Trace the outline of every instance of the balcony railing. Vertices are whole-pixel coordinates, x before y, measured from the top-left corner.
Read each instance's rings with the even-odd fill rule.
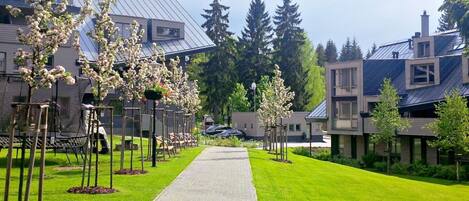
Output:
[[[25,29],[25,27],[24,25],[6,24],[0,24],[0,30],[2,30],[0,36],[0,42],[5,43],[19,43],[19,41],[17,39],[17,32],[18,28],[22,28]]]
[[[25,25],[11,24],[1,24],[0,22],[0,28],[1,32],[0,37],[0,43],[15,43],[20,44],[17,38],[17,32],[18,28],[22,28],[26,33],[28,31],[26,26]],[[72,38],[74,37],[71,37],[69,41],[64,45],[61,47],[71,47],[72,43]]]
[[[433,118],[408,118],[410,125],[410,126],[407,130],[399,132],[398,134],[400,135],[421,136],[434,136],[433,132],[429,129],[427,127],[428,124],[435,121],[435,119]],[[371,118],[365,118],[364,121],[364,133],[375,133],[377,132],[376,128],[373,124]]]

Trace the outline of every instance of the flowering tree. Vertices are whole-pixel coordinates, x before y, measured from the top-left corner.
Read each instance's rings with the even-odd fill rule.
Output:
[[[274,128],[280,126],[284,126],[278,124],[278,120],[284,118],[290,117],[292,111],[291,109],[292,105],[291,101],[293,100],[294,96],[294,92],[291,92],[289,87],[284,86],[284,80],[281,78],[282,74],[278,65],[275,66],[274,75],[272,81],[267,84],[267,87],[262,94],[261,102],[260,107],[258,111],[259,116],[265,127],[270,126]],[[281,154],[282,160],[284,152],[282,150]],[[282,138],[286,140],[286,137]]]
[[[121,87],[122,94],[120,98],[127,100],[142,100],[146,89],[152,87],[155,83],[158,84],[164,81],[168,75],[168,71],[164,63],[158,61],[164,61],[164,56],[163,51],[154,44],[152,50],[152,56],[149,58],[142,58],[142,40],[144,33],[144,29],[140,29],[140,25],[135,21],[133,21],[130,30],[130,37],[124,40],[122,52],[126,60],[125,70],[122,74],[124,84]]]
[[[92,64],[82,52],[80,52],[80,59],[83,63],[82,68],[84,75],[88,77],[95,82],[92,88],[93,93],[99,102],[103,101],[110,91],[119,87],[123,82],[118,72],[113,68],[116,61],[116,56],[121,49],[123,41],[117,34],[117,29],[109,14],[111,9],[111,6],[116,0],[101,0],[99,3],[99,11],[95,11],[95,26],[93,31],[87,34],[92,38],[99,48],[99,53],[96,61]]]
[[[30,103],[33,90],[40,88],[51,88],[53,83],[61,79],[65,80],[68,85],[74,85],[75,81],[71,74],[65,71],[64,67],[58,65],[51,69],[47,69],[46,65],[49,57],[55,54],[61,46],[66,44],[75,30],[82,24],[85,19],[91,12],[91,0],[85,0],[80,12],[77,17],[66,11],[68,1],[64,0],[57,4],[55,0],[25,0],[32,8],[32,14],[25,16],[28,31],[18,28],[18,41],[28,47],[26,50],[20,49],[16,52],[15,64],[19,66],[19,71],[23,80],[27,83],[29,88],[28,95],[28,103]],[[19,9],[8,5],[7,8],[12,16],[17,17],[23,12]]]

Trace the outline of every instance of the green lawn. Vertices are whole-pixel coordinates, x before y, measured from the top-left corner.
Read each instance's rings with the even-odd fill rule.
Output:
[[[147,201],[151,201],[183,171],[204,148],[198,147],[184,150],[175,158],[171,158],[168,162],[159,162],[157,168],[151,168],[151,162],[146,162],[145,167],[148,172],[147,174],[136,176],[130,176],[114,175],[114,186],[119,192],[107,195],[83,195],[71,194],[66,192],[70,187],[79,186],[81,181],[81,170],[59,170],[60,167],[67,166],[65,154],[57,154],[57,156],[50,152],[48,154],[45,186],[44,197],[45,200],[60,201],[65,201],[78,200],[83,201],[87,200],[98,201],[102,200],[111,201],[128,201],[132,200]],[[100,168],[101,170],[100,185],[108,186],[109,180],[109,156],[101,156],[101,163]],[[5,163],[6,149],[0,152],[0,195],[3,195],[4,191],[6,167]],[[19,169],[15,169],[13,173],[12,184],[10,192],[10,200],[17,200],[16,196],[18,185],[18,181]],[[114,151],[114,169],[119,170],[119,152]],[[37,196],[37,181],[36,179],[32,189],[32,200],[36,200]],[[135,166],[139,167],[139,161],[135,161]],[[127,159],[131,152],[127,152]],[[72,157],[72,162],[76,158]],[[34,177],[37,179],[37,173]],[[35,170],[39,171],[39,167]]]
[[[320,161],[297,155],[289,154],[289,159],[293,160],[293,164],[284,164],[272,161],[273,156],[261,150],[250,149],[249,153],[257,195],[260,201],[289,200],[295,201],[306,200],[413,200],[417,201],[428,200],[468,200],[469,188],[469,184],[459,184],[444,180],[426,178],[389,176],[328,162]]]

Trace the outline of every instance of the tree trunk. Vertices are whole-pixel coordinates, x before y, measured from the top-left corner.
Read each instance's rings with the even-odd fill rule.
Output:
[[[459,170],[459,159],[457,159],[456,162],[456,178],[458,182],[460,181]]]
[[[391,142],[388,142],[387,145],[387,167],[386,165],[387,170],[387,174],[390,174],[390,170],[391,158]]]

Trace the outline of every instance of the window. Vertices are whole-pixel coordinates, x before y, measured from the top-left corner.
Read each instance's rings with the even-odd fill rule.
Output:
[[[157,27],[157,35],[163,37],[176,38],[180,38],[181,34],[181,33],[180,29],[176,28],[162,27]]]
[[[118,35],[124,38],[129,38],[130,36],[130,24],[126,23],[118,23],[120,22],[116,23],[116,27],[118,28]]]
[[[418,57],[430,57],[430,42],[422,42],[418,44]]]
[[[415,163],[422,160],[422,151],[421,153],[422,147],[422,142],[421,138],[413,138],[412,141],[412,162]]]
[[[247,128],[247,124],[245,122],[244,127],[246,130]]]
[[[347,136],[341,135],[340,134],[339,141],[339,155],[344,155],[345,153],[345,137]]]
[[[300,124],[296,124],[296,131],[298,131],[296,132],[301,131],[301,125]]]
[[[377,105],[377,102],[368,102],[368,112],[372,113],[375,109]]]
[[[14,96],[13,98],[13,102],[21,103],[26,102],[26,96]]]
[[[6,10],[5,11],[3,10],[1,11],[0,12],[0,24],[11,24],[10,17],[10,16]]]
[[[46,67],[47,68],[53,68],[54,62],[54,56],[52,55],[48,57],[47,60],[46,65],[45,63]]]
[[[294,125],[293,124],[289,124],[289,131],[294,132],[295,130],[294,129]]]
[[[346,68],[348,69],[343,69],[333,70],[332,74],[333,78],[334,95],[339,96],[357,95],[357,69],[355,68]]]
[[[357,129],[358,127],[358,108],[357,101],[336,101],[334,105],[335,105],[333,113],[333,127],[336,129]]]
[[[253,129],[253,124],[251,122],[251,129]]]
[[[6,71],[6,52],[0,52],[0,73],[5,73]]]
[[[412,84],[417,85],[435,84],[435,69],[433,64],[424,64],[422,65],[412,65],[411,69],[412,75]]]

